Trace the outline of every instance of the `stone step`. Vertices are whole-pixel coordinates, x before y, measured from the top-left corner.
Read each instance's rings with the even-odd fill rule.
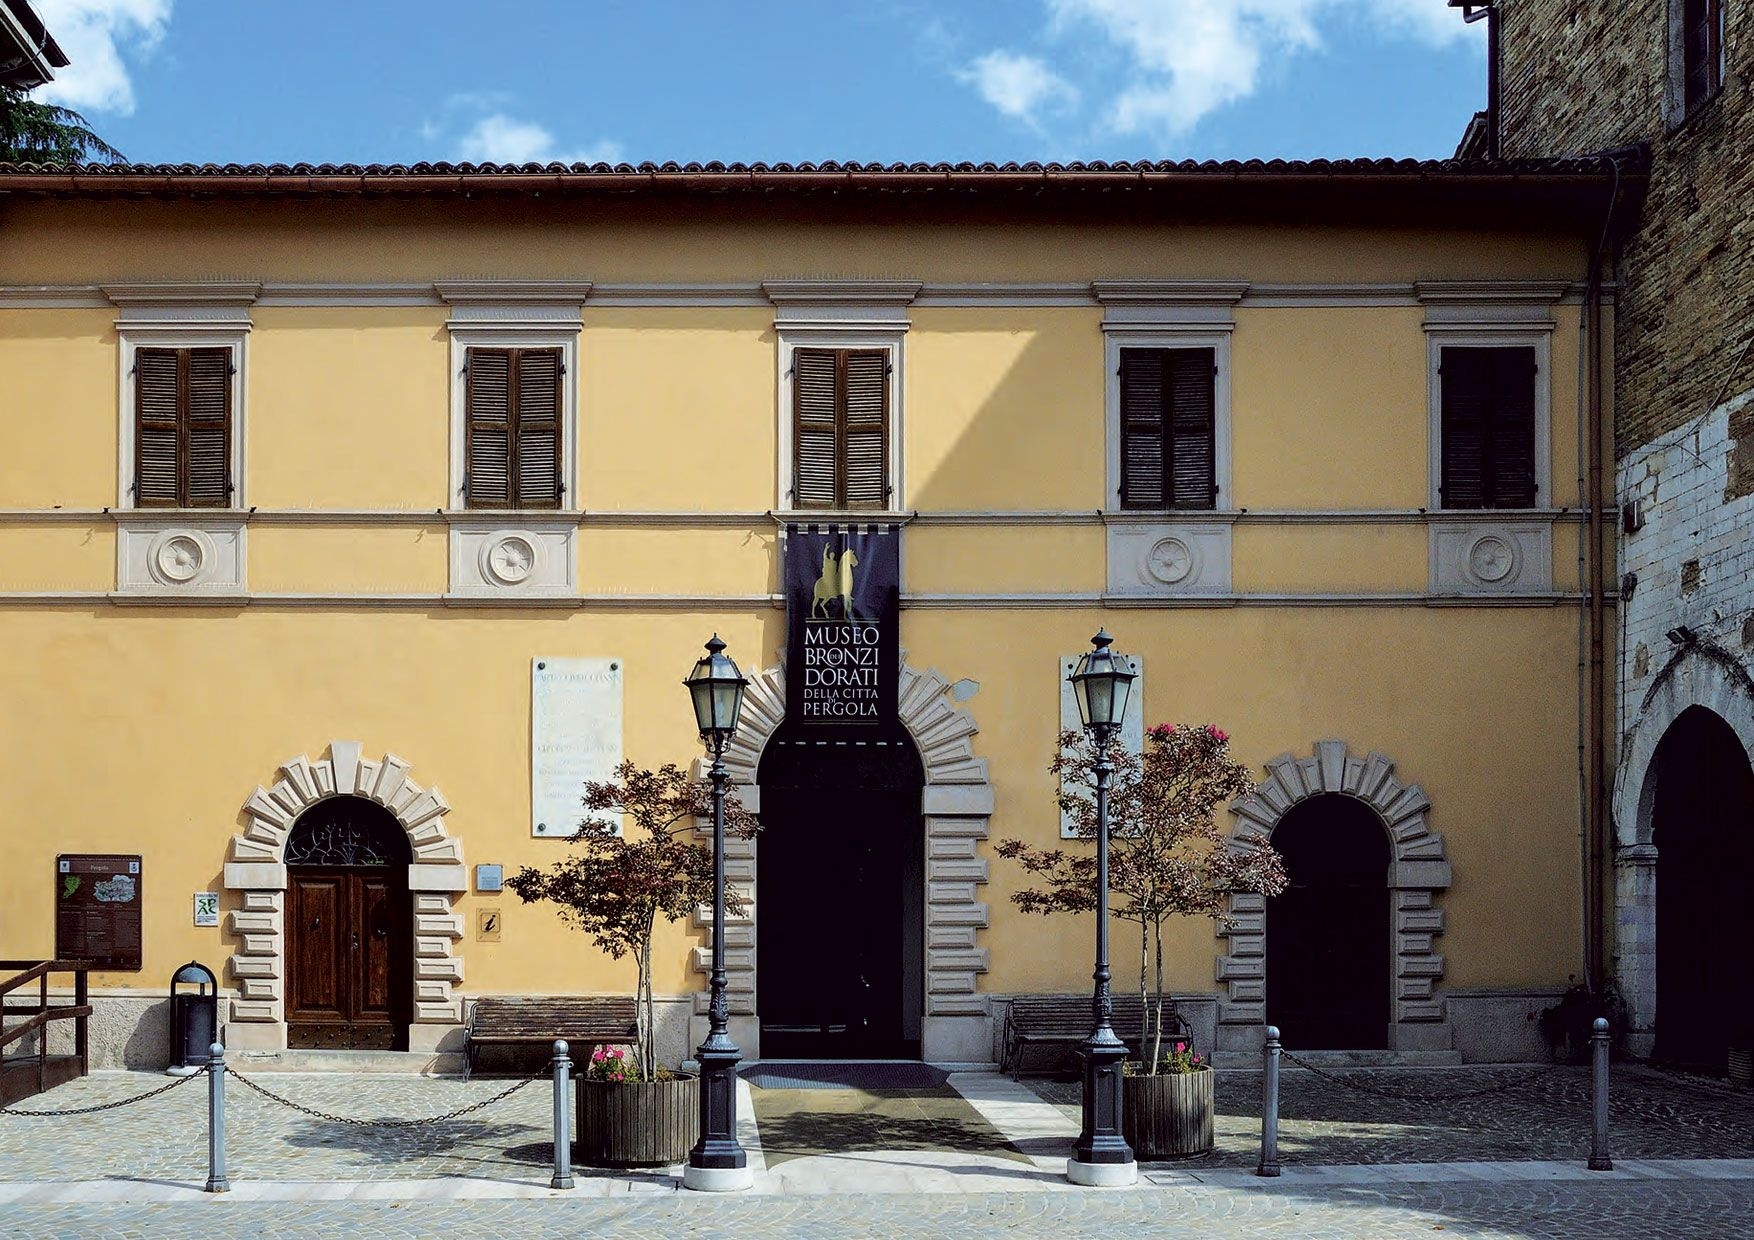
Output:
[[[465,1057],[459,1052],[400,1052],[377,1050],[332,1050],[298,1049],[275,1051],[236,1051],[227,1053],[227,1064],[248,1073],[322,1073],[327,1072],[439,1076],[462,1075]]]
[[[1460,1052],[1455,1050],[1391,1051],[1386,1050],[1322,1051],[1293,1051],[1301,1059],[1322,1069],[1440,1067],[1460,1066],[1464,1063]],[[1213,1057],[1213,1067],[1220,1069],[1259,1069],[1263,1059],[1258,1052],[1217,1052]],[[1291,1071],[1297,1067],[1288,1060],[1282,1060],[1282,1070]]]

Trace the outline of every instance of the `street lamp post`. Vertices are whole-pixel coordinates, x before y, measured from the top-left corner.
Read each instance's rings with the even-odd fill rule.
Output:
[[[725,836],[724,809],[728,777],[722,755],[736,729],[746,683],[733,660],[724,654],[725,645],[715,633],[684,683],[689,690],[701,738],[711,748],[713,759],[710,771],[713,811],[713,922],[708,1035],[695,1053],[699,1068],[699,1139],[689,1154],[682,1181],[687,1188],[704,1191],[732,1191],[750,1188],[754,1177],[735,1134],[737,1073],[741,1052],[729,1036],[724,937]]]
[[[1126,658],[1111,651],[1112,637],[1103,629],[1092,640],[1094,649],[1082,656],[1070,679],[1083,724],[1095,742],[1095,807],[1097,820],[1096,957],[1093,979],[1093,1029],[1082,1045],[1084,1064],[1081,1131],[1066,1173],[1071,1183],[1093,1186],[1122,1186],[1137,1181],[1137,1163],[1122,1130],[1124,1044],[1113,1031],[1108,942],[1108,790],[1113,767],[1108,755],[1108,745],[1121,726],[1135,674]]]

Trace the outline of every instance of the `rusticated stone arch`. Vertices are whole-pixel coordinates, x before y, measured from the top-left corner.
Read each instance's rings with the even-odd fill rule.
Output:
[[[361,758],[361,742],[336,740],[316,762],[301,754],[282,764],[272,785],[254,789],[241,810],[246,830],[233,837],[223,879],[226,889],[240,893],[241,903],[228,917],[235,944],[229,970],[237,992],[228,1017],[228,1045],[242,1049],[282,1049],[286,1046],[284,901],[288,878],[283,849],[294,822],[311,806],[334,796],[361,796],[389,809],[405,832],[413,855],[408,877],[413,911],[414,991],[409,1039],[410,1050],[432,1051],[462,1026],[461,1000],[453,989],[462,979],[462,961],[454,946],[463,939],[463,918],[452,907],[467,885],[461,842],[447,833],[445,819],[450,807],[437,788],[424,788],[408,777],[411,764],[391,753],[378,760]]]
[[[1435,938],[1443,931],[1443,915],[1435,897],[1452,883],[1442,837],[1428,830],[1429,798],[1420,786],[1399,781],[1392,760],[1377,752],[1356,758],[1342,740],[1321,740],[1306,759],[1284,754],[1266,763],[1267,776],[1250,795],[1232,806],[1235,839],[1266,839],[1291,808],[1318,795],[1337,794],[1354,798],[1371,807],[1390,835],[1393,858],[1387,880],[1391,892],[1394,964],[1390,1048],[1397,1051],[1450,1050],[1451,1033],[1444,1001],[1436,988],[1444,973],[1444,958],[1435,951]],[[1232,924],[1218,933],[1228,939],[1228,952],[1219,959],[1216,978],[1226,988],[1219,1005],[1219,1050],[1256,1051],[1262,1044],[1265,1015],[1265,898],[1243,894],[1230,897]]]
[[[902,666],[897,709],[920,754],[926,775],[921,804],[925,838],[925,1001],[922,1034],[922,1057],[939,1062],[986,1062],[992,1059],[990,1020],[985,998],[977,989],[977,977],[988,968],[988,949],[978,944],[978,932],[988,924],[988,905],[977,897],[988,878],[988,863],[977,854],[979,842],[987,837],[994,804],[986,760],[975,756],[972,739],[979,730],[969,712],[949,699],[949,681],[938,672]],[[747,1054],[758,1049],[759,1026],[756,1018],[755,937],[759,920],[754,900],[758,841],[732,841],[727,845],[727,879],[743,893],[751,912],[726,925],[727,967],[734,1036]],[[784,719],[786,699],[784,668],[776,666],[750,676],[740,728],[725,756],[732,783],[746,806],[759,811],[758,771],[763,750]],[[703,946],[696,951],[695,967],[702,975],[710,971],[710,951]],[[696,1014],[704,1017],[707,996],[699,993]],[[710,909],[697,914],[700,925],[710,924]]]

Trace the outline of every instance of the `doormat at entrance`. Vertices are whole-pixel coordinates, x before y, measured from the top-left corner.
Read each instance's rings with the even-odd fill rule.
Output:
[[[739,1075],[754,1087],[762,1089],[933,1089],[946,1085],[948,1075],[945,1071],[920,1062],[868,1062],[800,1063],[766,1062],[741,1071]]]
[[[979,1114],[954,1088],[947,1085],[907,1089],[805,1088],[754,1088],[751,1093],[763,1154],[769,1168],[792,1159],[835,1154],[936,1150],[983,1154],[1031,1164],[1031,1160]]]

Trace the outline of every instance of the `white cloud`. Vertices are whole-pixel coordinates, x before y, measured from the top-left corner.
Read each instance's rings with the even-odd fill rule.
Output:
[[[131,80],[122,52],[138,55],[151,51],[161,38],[170,19],[172,0],[33,0],[35,8],[72,63],[56,72],[55,79],[34,93],[40,99],[84,111],[132,114],[135,104]]]
[[[1043,0],[1050,14],[1048,33],[1058,44],[1095,39],[1120,52],[1125,67],[1106,90],[1106,127],[1118,133],[1184,134],[1210,113],[1255,93],[1264,69],[1274,61],[1322,49],[1324,32],[1343,26],[1372,28],[1378,40],[1409,37],[1434,47],[1478,38],[1479,26],[1469,26],[1441,0]],[[1072,106],[1078,99],[1078,90],[1042,58],[992,51],[958,75],[1002,113],[1033,120],[1044,105]]]
[[[563,151],[558,149],[554,135],[540,123],[519,119],[502,112],[496,112],[480,118],[457,141],[457,151],[460,159],[468,162],[514,164],[532,162],[545,163],[552,162],[575,163],[615,162],[622,156],[618,144],[605,140],[577,150]]]
[[[965,82],[973,86],[988,103],[1004,114],[1033,124],[1041,110],[1075,104],[1078,98],[1077,89],[1037,57],[1000,50],[982,55],[957,75]]]

